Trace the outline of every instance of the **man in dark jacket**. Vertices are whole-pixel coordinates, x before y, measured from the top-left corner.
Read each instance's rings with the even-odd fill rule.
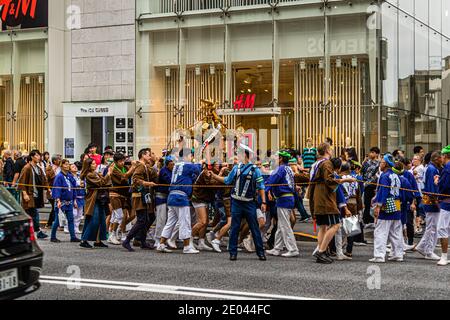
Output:
[[[4,153],[4,159],[3,176],[3,180],[5,181],[5,185],[7,186],[10,184],[6,183],[7,182],[12,183],[12,182],[14,178],[14,162],[11,157],[11,151],[7,150]]]

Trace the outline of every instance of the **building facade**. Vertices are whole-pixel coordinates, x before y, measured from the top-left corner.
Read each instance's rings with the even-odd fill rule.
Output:
[[[70,63],[70,77],[65,80],[70,83],[70,96],[63,102],[64,126],[64,152],[67,158],[77,158],[83,153],[90,142],[96,143],[99,147],[99,152],[109,145],[116,151],[134,155],[135,135],[135,125],[134,121],[135,109],[134,101],[135,95],[135,2],[131,0],[71,0],[69,8],[68,27],[73,23],[67,35],[71,47],[69,59]]]
[[[76,160],[90,142],[95,142],[102,149],[109,144],[117,150],[134,154],[135,127],[134,121],[135,109],[135,0],[44,0],[30,1],[30,4],[36,3],[37,8],[34,18],[30,16],[30,8],[24,17],[19,16],[19,21],[15,21],[9,15],[10,9],[25,1],[13,0],[9,8],[0,8],[8,17],[2,24],[0,35],[0,140],[3,148],[17,149],[29,151],[35,148],[61,154],[72,160]]]
[[[363,157],[371,146],[380,145],[383,150],[404,149],[411,153],[413,144],[421,144],[428,150],[448,143],[448,113],[444,112],[446,84],[445,58],[450,56],[448,41],[450,29],[448,13],[450,4],[446,1],[365,1],[295,1],[287,0],[275,1],[261,0],[159,1],[137,0],[136,5],[137,32],[136,37],[136,102],[139,114],[137,121],[149,124],[140,142],[162,149],[174,144],[178,136],[175,132],[194,128],[204,115],[203,99],[214,102],[227,127],[248,132],[253,145],[262,150],[282,147],[303,148],[310,137],[315,145],[331,137],[338,153],[344,147],[355,147]],[[413,42],[406,42],[405,37],[412,37]]]

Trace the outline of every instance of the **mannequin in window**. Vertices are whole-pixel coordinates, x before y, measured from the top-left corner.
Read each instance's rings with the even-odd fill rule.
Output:
[[[306,141],[306,148],[304,148],[302,154],[302,158],[304,166],[304,168],[309,170],[316,161],[317,159],[317,149],[313,147],[313,142],[312,138],[308,138]]]
[[[352,146],[352,141],[350,137],[347,137],[345,141],[345,148],[347,152],[348,156],[348,161],[352,161],[352,160],[357,162],[359,161],[358,156],[356,150],[356,148]]]

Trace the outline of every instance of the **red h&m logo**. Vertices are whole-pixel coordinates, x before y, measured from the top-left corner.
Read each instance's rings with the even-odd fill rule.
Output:
[[[34,19],[35,17],[37,2],[37,0],[0,0],[0,4],[1,20],[6,23],[7,18],[10,17],[18,18],[20,13],[25,17],[29,12],[29,16]]]
[[[243,94],[240,96],[236,97],[236,101],[234,103],[233,108],[234,110],[249,109],[254,110],[256,98],[256,94]]]

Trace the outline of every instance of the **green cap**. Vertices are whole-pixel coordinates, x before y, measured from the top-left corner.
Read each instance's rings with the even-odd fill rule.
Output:
[[[270,162],[268,161],[266,161],[262,163],[262,166],[270,166]]]
[[[289,161],[290,164],[298,164],[298,160],[295,158],[291,158]]]
[[[291,154],[289,152],[285,151],[280,151],[276,154],[279,156],[284,157],[291,158]]]
[[[446,154],[450,154],[450,145],[449,145],[443,149],[442,148],[442,152],[441,153],[445,155]]]

